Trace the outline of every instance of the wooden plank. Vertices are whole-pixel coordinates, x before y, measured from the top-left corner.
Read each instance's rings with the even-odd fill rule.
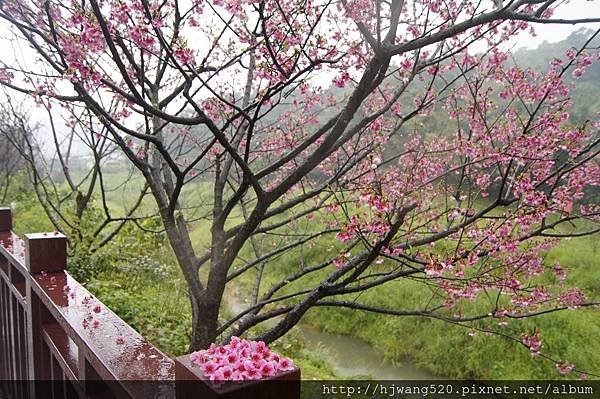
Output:
[[[49,324],[42,327],[42,336],[44,341],[52,354],[60,364],[63,371],[68,379],[74,381],[78,381],[77,370],[78,349],[75,344],[62,330],[58,324]]]

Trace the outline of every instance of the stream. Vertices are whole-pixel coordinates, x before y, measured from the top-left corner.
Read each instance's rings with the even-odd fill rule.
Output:
[[[383,359],[383,354],[368,343],[358,338],[344,335],[325,332],[305,323],[301,323],[295,327],[300,333],[307,347],[324,352],[324,356],[337,374],[345,378],[368,375],[377,380],[431,380],[442,379],[442,377],[435,376],[427,371],[419,368],[407,361],[395,365],[391,362]],[[236,295],[231,295],[226,302],[229,309],[237,314],[247,308],[247,304]]]
[[[368,375],[377,380],[433,380],[442,378],[433,375],[427,371],[419,368],[407,361],[395,365],[389,361],[383,360],[383,355],[368,343],[360,339],[349,336],[325,332],[307,324],[300,324],[298,328],[307,346],[321,349],[326,353],[325,357],[339,375],[348,378],[360,375]]]

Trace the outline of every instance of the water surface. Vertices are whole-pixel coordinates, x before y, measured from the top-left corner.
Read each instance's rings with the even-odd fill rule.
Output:
[[[430,373],[415,366],[409,362],[394,365],[392,362],[383,360],[383,355],[368,343],[357,338],[320,331],[314,327],[303,324],[298,329],[306,342],[306,346],[323,352],[325,358],[333,367],[337,373],[346,378],[362,375],[368,375],[378,380],[426,380],[441,379],[441,377],[435,376]]]

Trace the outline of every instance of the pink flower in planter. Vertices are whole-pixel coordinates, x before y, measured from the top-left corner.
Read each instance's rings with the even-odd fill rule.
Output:
[[[234,369],[229,366],[224,366],[219,369],[219,370],[222,374],[224,380],[231,380],[233,375]]]
[[[288,371],[293,369],[294,368],[293,363],[289,358],[283,358],[279,360],[277,366],[278,370],[284,371]]]
[[[217,369],[209,376],[210,380],[211,381],[218,382],[225,381],[225,378],[222,371],[219,369]]]
[[[208,356],[205,350],[200,350],[202,351],[197,351],[192,353],[190,356],[191,361],[194,363],[201,365],[205,363],[207,359]]]
[[[217,363],[210,361],[203,363],[203,371],[205,375],[210,376],[214,374],[219,367],[219,366]]]
[[[290,359],[282,358],[268,349],[264,342],[260,341],[256,342],[244,340],[233,336],[229,344],[221,346],[211,345],[208,349],[195,352],[190,355],[190,360],[195,364],[201,367],[205,376],[210,380],[215,382],[253,380],[271,377],[280,372],[294,370],[294,365]]]
[[[268,362],[263,359],[259,359],[258,361],[254,362],[253,363],[254,367],[259,370]]]
[[[243,363],[244,371],[247,372],[251,370],[255,370],[256,368],[256,367],[252,361],[248,360],[247,360]]]
[[[236,370],[235,369],[232,373],[230,381],[243,381],[244,379],[244,378],[243,374]]]
[[[245,379],[250,380],[260,379],[261,378],[261,374],[260,371],[252,366],[252,368],[250,368],[246,367],[246,369],[245,373],[241,374],[243,375]]]
[[[235,364],[238,362],[239,356],[236,352],[231,352],[227,354],[227,360],[229,364]]]
[[[264,358],[266,359],[264,360],[272,361],[276,363],[277,363],[280,361],[280,357],[276,354],[272,352],[269,352],[268,356]]]
[[[250,355],[250,349],[246,347],[244,347],[239,353],[241,358],[248,358]]]
[[[238,362],[234,364],[234,368],[237,372],[242,373],[245,371],[245,367],[243,362],[238,361]]]
[[[258,353],[264,354],[264,353],[268,352],[268,350],[264,342],[263,341],[259,341],[257,342],[253,342],[251,343],[251,347]]]
[[[216,350],[216,346],[213,342],[207,350],[206,350],[208,355],[214,355]]]
[[[265,362],[263,366],[260,369],[261,373],[263,377],[273,376],[276,372],[276,368],[272,362]]]

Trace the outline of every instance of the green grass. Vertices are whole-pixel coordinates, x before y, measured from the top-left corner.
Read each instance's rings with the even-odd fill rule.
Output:
[[[473,338],[468,334],[472,329],[442,321],[420,317],[396,317],[335,308],[317,308],[309,311],[302,321],[329,332],[357,337],[369,343],[390,361],[400,363],[407,360],[437,375],[461,379],[554,379],[561,378],[553,362],[532,356],[528,350],[516,342],[500,336],[486,336],[480,332]],[[499,326],[496,319],[476,322],[472,326],[501,332],[518,339],[522,333],[538,328],[542,330],[543,352],[557,360],[565,360],[575,363],[579,369],[598,374],[600,362],[600,341],[594,338],[600,336],[600,317],[597,309],[580,309],[576,311],[568,310],[524,320],[511,320],[507,327]],[[560,263],[568,273],[567,285],[580,287],[593,299],[600,297],[600,246],[597,235],[564,240],[546,256],[546,264]],[[432,293],[418,283],[406,280],[389,283],[356,296],[361,303],[402,310],[423,309]],[[314,264],[326,257],[327,245],[287,252],[266,265],[263,287],[263,292],[272,284],[298,268],[301,254],[306,264]],[[487,313],[490,308],[485,299],[465,301],[459,307],[465,314]],[[311,287],[331,269],[302,279],[285,287],[280,294],[292,292],[299,287]],[[249,292],[254,277],[251,271],[237,283],[244,292]],[[555,283],[554,277],[543,276],[538,279],[539,284]],[[246,247],[243,257],[250,256]]]
[[[143,276],[132,277],[131,272],[112,272],[99,274],[87,284],[87,288],[112,310],[143,336],[159,348],[172,356],[176,356],[186,353],[189,344],[188,333],[191,328],[191,316],[190,305],[186,295],[179,290],[185,290],[180,281],[171,277],[161,281]]]
[[[406,359],[438,375],[454,378],[499,379],[554,379],[560,377],[553,363],[539,358],[532,357],[528,350],[512,341],[496,336],[488,337],[480,333],[473,337],[468,335],[469,329],[442,321],[418,317],[398,317],[364,313],[341,309],[316,309],[309,312],[305,320],[327,331],[355,336],[367,341],[382,352],[390,361],[401,362]],[[518,338],[520,331],[532,331],[536,327],[542,330],[543,352],[560,360],[567,360],[576,364],[582,370],[599,373],[600,357],[600,318],[598,309],[580,309],[576,311],[568,310],[524,320],[512,320],[507,328],[490,323],[476,323],[475,325],[509,333]],[[547,262],[560,262],[569,272],[568,283],[580,287],[592,295],[600,293],[600,260],[597,235],[564,241],[547,255]],[[397,309],[420,309],[427,294],[413,282],[393,282],[384,288],[377,288],[361,295],[360,302]],[[467,304],[473,308],[483,308],[479,302]]]
[[[522,346],[501,337],[487,337],[480,333],[473,337],[468,335],[469,329],[428,318],[385,316],[341,309],[319,308],[310,310],[302,321],[333,333],[350,335],[365,340],[392,362],[402,363],[407,360],[437,375],[454,378],[513,379],[560,378],[553,363],[534,357]],[[114,256],[108,259],[113,267],[103,270],[88,282],[88,288],[121,317],[152,342],[170,355],[187,353],[189,331],[191,327],[189,303],[185,284],[169,247],[165,244],[157,246],[145,245],[132,236],[118,238],[113,246],[106,250]],[[560,312],[522,321],[514,320],[506,327],[497,326],[494,322],[482,322],[477,326],[498,329],[517,337],[524,331],[532,331],[536,326],[541,328],[545,354],[575,363],[581,369],[599,373],[600,356],[600,320],[597,309]],[[546,256],[546,264],[559,263],[568,271],[567,284],[582,288],[592,297],[600,297],[600,241],[598,235],[563,241]],[[360,302],[406,310],[422,308],[431,293],[415,282],[404,280],[390,283],[360,295]],[[267,264],[262,291],[289,273],[298,269],[303,261],[307,266],[318,262],[337,248],[330,248],[333,239],[320,240],[315,247],[289,251]],[[336,378],[335,372],[319,354],[307,347],[293,331],[272,345],[274,350],[295,360],[303,368],[303,378]],[[15,229],[17,233],[54,230],[40,206],[30,195],[19,198],[15,214]],[[197,251],[210,245],[209,222],[200,219],[194,222],[191,237]],[[210,185],[198,182],[183,193],[185,197],[208,198]],[[241,292],[249,292],[255,272],[249,271],[235,283]],[[321,227],[320,223],[303,219],[288,230],[313,231]],[[109,201],[115,209],[133,192],[138,181],[133,181],[133,191],[111,194]],[[266,250],[282,243],[279,239],[259,236],[260,245]],[[300,280],[298,284],[310,286],[324,275],[320,274]],[[465,310],[485,310],[481,301],[462,305]],[[253,255],[248,244],[240,256],[248,260]],[[125,176],[110,176],[112,187]],[[238,212],[227,226],[237,223],[242,220]],[[149,198],[143,209],[151,211],[155,208]],[[290,292],[295,286],[291,284],[280,293]],[[206,210],[198,209],[196,215]]]
[[[567,239],[564,240],[548,254],[546,261],[549,263],[559,263],[568,273],[566,281],[596,295],[600,295],[600,233],[592,236]]]

